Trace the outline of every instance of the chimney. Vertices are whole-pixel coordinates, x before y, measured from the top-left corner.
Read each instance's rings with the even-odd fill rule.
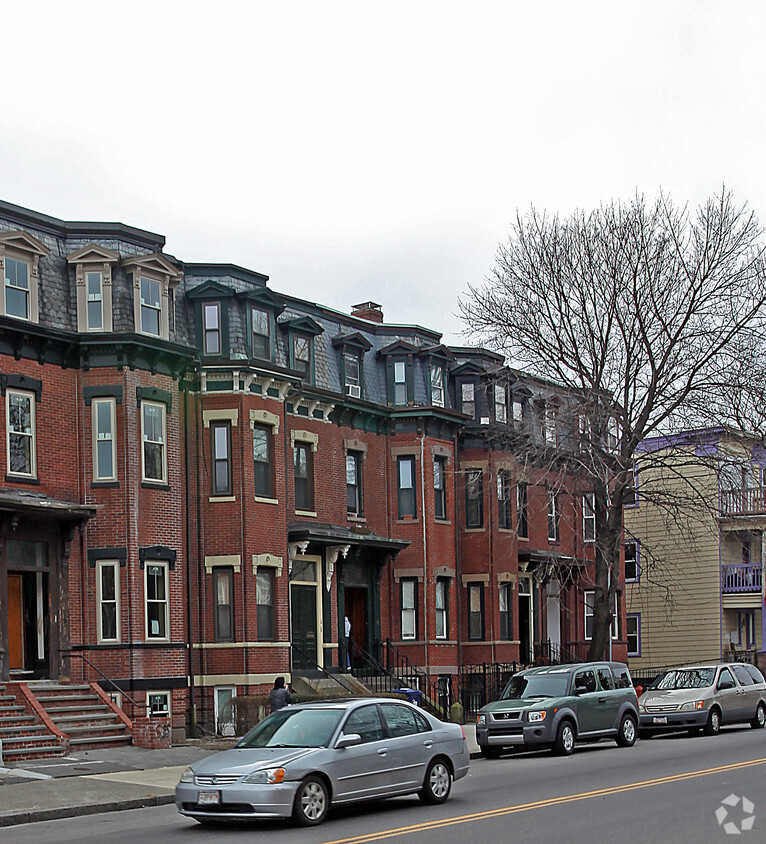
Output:
[[[383,323],[383,314],[381,305],[371,301],[369,301],[352,306],[351,316],[377,323]]]

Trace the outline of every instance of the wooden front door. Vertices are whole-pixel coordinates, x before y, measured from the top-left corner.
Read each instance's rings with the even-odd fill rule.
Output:
[[[9,636],[9,666],[11,670],[24,668],[24,655],[25,651],[24,630],[23,585],[22,574],[8,574],[8,614]]]

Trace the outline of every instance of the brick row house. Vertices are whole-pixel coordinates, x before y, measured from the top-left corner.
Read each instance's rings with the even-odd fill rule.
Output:
[[[118,688],[151,714],[168,714],[178,734],[196,722],[211,727],[229,696],[263,693],[278,675],[345,672],[360,660],[379,660],[391,649],[425,675],[453,681],[465,665],[581,655],[589,639],[593,549],[592,495],[579,478],[557,474],[550,459],[577,439],[556,414],[566,395],[509,367],[492,351],[444,346],[438,332],[415,325],[387,325],[380,306],[367,301],[346,314],[272,290],[265,275],[233,265],[185,263],[164,252],[164,237],[120,224],[66,222],[0,202],[0,380],[3,402],[4,471],[0,474],[0,678],[93,680],[106,689]],[[612,655],[625,656],[624,615],[620,589]]]

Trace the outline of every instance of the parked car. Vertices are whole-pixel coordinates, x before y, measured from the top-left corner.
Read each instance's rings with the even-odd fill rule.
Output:
[[[322,823],[331,805],[417,793],[424,803],[443,803],[450,794],[452,782],[468,774],[469,756],[463,726],[442,722],[405,701],[363,698],[288,706],[270,715],[250,731],[230,750],[220,752],[195,763],[183,773],[176,789],[177,811],[202,823],[231,819],[291,817],[296,823],[307,826]]]
[[[722,724],[749,723],[754,728],[763,728],[766,723],[766,682],[762,673],[754,665],[737,663],[710,663],[701,665],[681,667],[667,671],[655,681],[639,700],[640,735],[647,736],[659,731],[686,729],[695,733],[702,729],[706,734],[713,735],[718,733]]]
[[[635,743],[638,723],[638,710],[636,694],[626,665],[611,661],[532,668],[519,672],[510,679],[500,699],[485,706],[478,712],[476,734],[481,753],[487,758],[496,758],[505,748],[548,746],[558,755],[572,754],[576,742],[613,737],[620,746],[629,747]]]

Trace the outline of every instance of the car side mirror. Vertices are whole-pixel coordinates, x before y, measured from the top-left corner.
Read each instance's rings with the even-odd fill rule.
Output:
[[[734,683],[730,680],[724,679],[719,682],[717,689],[720,690],[725,690],[734,688]]]
[[[361,744],[362,739],[360,734],[349,733],[351,734],[345,734],[340,737],[336,743],[335,749],[340,749]]]

